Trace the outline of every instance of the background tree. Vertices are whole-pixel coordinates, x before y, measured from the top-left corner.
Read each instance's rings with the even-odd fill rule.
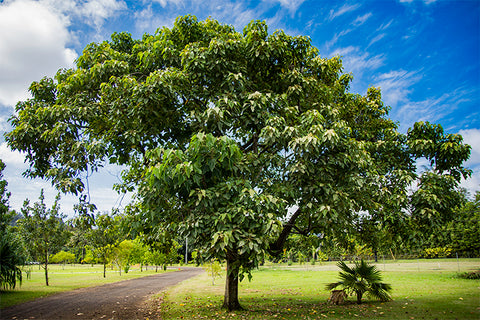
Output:
[[[63,267],[65,267],[65,265],[67,262],[71,262],[75,261],[75,254],[61,250],[55,254],[51,256],[50,261],[52,263],[63,263]]]
[[[74,205],[75,216],[68,221],[69,226],[71,231],[71,237],[67,245],[75,254],[79,262],[83,261],[85,258],[89,241],[88,237],[95,222],[94,212],[96,211],[96,206],[88,202],[86,195],[82,195],[79,199],[79,203]]]
[[[480,243],[478,240],[478,236],[480,233],[480,192],[477,191],[474,200],[466,202],[465,204],[456,211],[455,218],[446,225],[445,231],[450,241],[447,245],[449,247],[455,252],[464,256],[477,257],[480,255]]]
[[[76,69],[60,70],[54,79],[46,78],[31,84],[32,99],[18,103],[15,114],[10,120],[13,130],[5,137],[11,149],[24,151],[30,166],[26,176],[50,179],[60,190],[77,194],[84,192],[82,173],[94,171],[106,161],[127,166],[119,191],[138,189],[138,225],[149,232],[164,228],[169,232],[177,232],[198,250],[200,258],[207,261],[213,258],[227,261],[226,285],[224,306],[230,310],[240,308],[238,297],[238,281],[256,267],[266,252],[279,256],[291,231],[303,234],[336,234],[338,238],[349,223],[362,211],[382,211],[386,219],[396,214],[405,202],[406,188],[415,178],[415,158],[423,153],[459,178],[458,174],[468,175],[461,165],[470,153],[458,135],[445,142],[415,143],[428,135],[428,130],[414,130],[408,137],[399,133],[395,122],[388,118],[388,107],[383,104],[379,88],[370,88],[364,96],[347,92],[352,75],[344,74],[340,58],[323,59],[305,36],[292,37],[279,30],[269,35],[265,22],[251,21],[241,33],[214,20],[197,21],[194,16],[178,17],[172,28],[163,28],[138,40],[125,33],[113,34],[111,40],[88,45],[77,60]],[[447,153],[456,160],[443,162]],[[442,148],[431,150],[431,146],[441,144]]]
[[[122,241],[122,235],[120,232],[120,221],[121,219],[118,215],[114,217],[107,214],[99,214],[95,219],[95,227],[93,227],[88,236],[90,245],[94,255],[97,257],[97,261],[103,264],[103,277],[106,278],[106,266],[114,257],[115,249],[116,245]]]
[[[47,286],[49,285],[48,270],[49,259],[50,255],[56,253],[67,241],[70,235],[63,220],[66,216],[61,213],[59,203],[60,195],[57,196],[52,207],[48,209],[44,201],[44,193],[42,188],[40,195],[39,201],[30,206],[28,200],[25,201],[22,210],[23,218],[18,221],[19,229],[25,243],[29,243],[27,247],[30,252],[31,257],[41,262],[45,272],[45,282]]]

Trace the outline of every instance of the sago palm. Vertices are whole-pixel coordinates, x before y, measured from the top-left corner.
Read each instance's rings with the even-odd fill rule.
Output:
[[[374,265],[370,265],[362,259],[360,262],[355,262],[354,267],[349,267],[345,262],[341,261],[337,265],[342,270],[339,274],[340,281],[325,285],[328,290],[332,290],[339,286],[340,286],[350,295],[355,294],[357,298],[357,303],[360,304],[365,293],[371,297],[383,301],[392,300],[388,292],[391,290],[390,284],[383,283],[382,280],[381,273]]]

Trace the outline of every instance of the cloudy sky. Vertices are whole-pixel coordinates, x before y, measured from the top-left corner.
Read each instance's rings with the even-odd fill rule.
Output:
[[[10,130],[8,119],[14,111],[15,104],[20,100],[28,99],[28,84],[45,76],[53,76],[59,68],[70,68],[87,44],[108,39],[113,32],[127,31],[138,39],[145,33],[153,34],[158,27],[171,26],[178,15],[193,14],[202,20],[209,17],[234,26],[238,32],[252,19],[266,20],[270,32],[280,28],[292,35],[308,35],[323,57],[343,56],[345,72],[351,72],[355,78],[350,91],[364,94],[369,86],[381,87],[384,100],[391,108],[390,116],[400,124],[400,129],[403,133],[416,121],[422,120],[441,124],[448,133],[460,133],[473,148],[471,158],[467,164],[474,172],[473,177],[462,184],[472,192],[480,188],[480,0],[369,0],[365,1],[293,0],[227,1],[215,0],[167,0],[145,1],[95,0],[0,0],[0,158],[8,165],[3,175],[9,184],[11,208],[20,209],[25,199],[37,200],[41,189],[45,187],[48,203],[52,204],[55,192],[46,181],[22,179],[22,173],[26,168],[21,154],[11,152],[4,142],[3,133]],[[119,169],[111,167],[89,178],[90,195],[100,210],[105,211],[125,204],[127,200],[111,191],[111,186],[118,179]],[[62,210],[71,214],[73,203],[77,201],[71,197],[63,197]]]

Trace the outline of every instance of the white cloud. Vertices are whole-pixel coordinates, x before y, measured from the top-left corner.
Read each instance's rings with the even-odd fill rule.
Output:
[[[278,1],[281,5],[281,6],[287,9],[292,13],[295,13],[305,0],[275,0]]]
[[[126,8],[126,4],[122,1],[110,0],[92,0],[86,2],[79,6],[76,13],[88,21],[92,22],[94,26],[98,29],[102,26],[104,21],[108,18],[114,15],[114,13],[118,11]]]
[[[8,147],[6,142],[5,142],[1,144],[0,145],[0,159],[8,166],[23,166],[24,164],[24,159],[25,159],[24,155],[17,151],[13,151]]]
[[[381,55],[372,56],[367,52],[360,49],[359,47],[350,46],[348,47],[336,49],[327,56],[338,56],[342,57],[344,69],[348,72],[352,72],[355,77],[360,77],[364,72],[369,71],[376,70],[384,64],[384,57]]]
[[[153,2],[159,3],[164,9],[168,4],[173,4],[177,6],[183,5],[184,3],[184,1],[182,0],[154,0]],[[147,2],[148,4],[148,1],[143,1],[144,3]]]
[[[330,9],[329,18],[330,21],[336,18],[349,12],[352,12],[359,8],[362,5],[358,4],[352,5],[346,4],[341,7],[337,9],[333,9],[331,11]]]
[[[69,48],[76,36],[68,30],[72,19],[78,19],[98,30],[106,19],[112,16],[119,10],[126,8],[124,1],[106,0],[76,1],[72,0],[9,0],[0,5],[0,57],[0,104],[12,106],[19,100],[24,100],[29,97],[28,88],[32,81],[36,81],[45,76],[52,77],[59,68],[71,68],[78,55],[74,50]]]
[[[444,119],[453,113],[463,102],[468,101],[468,98],[458,98],[461,97],[466,97],[469,93],[466,89],[459,88],[438,96],[433,96],[427,97],[422,100],[415,100],[410,96],[414,93],[415,85],[422,79],[422,75],[417,71],[407,71],[400,69],[377,75],[374,80],[374,87],[381,87],[383,101],[392,108],[390,114],[393,119],[400,122],[400,131],[404,132],[416,122],[421,121],[437,122],[442,119]]]
[[[480,168],[480,129],[463,129],[459,131],[459,133],[464,138],[464,142],[472,147],[470,157],[466,164],[468,166],[479,166]]]
[[[368,47],[384,38],[386,35],[386,33],[381,33],[376,36],[369,42]]]
[[[422,2],[426,5],[429,5],[436,2],[438,0],[423,0],[419,1]],[[415,0],[399,0],[400,3],[410,4],[415,2]]]
[[[4,30],[0,34],[0,80],[0,104],[12,106],[19,100],[27,99],[28,95],[27,88],[33,80],[40,80],[44,75],[52,76],[61,67],[71,67],[77,54],[66,46],[69,39],[69,33],[67,29],[68,23],[67,19],[54,13],[46,6],[40,2],[25,0],[8,2],[0,7],[0,30]]]
[[[355,26],[359,26],[365,23],[372,15],[372,13],[370,12],[358,17],[353,21],[353,23]]]
[[[421,78],[416,72],[412,71],[399,70],[396,70],[381,74],[379,74],[375,79],[375,86],[382,88],[382,95],[385,102],[390,106],[395,107],[404,102],[408,102],[408,96],[411,92],[411,88],[413,84],[417,83]]]

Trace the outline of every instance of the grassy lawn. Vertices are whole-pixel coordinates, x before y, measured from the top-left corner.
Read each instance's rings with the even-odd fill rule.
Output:
[[[320,266],[272,266],[263,267],[253,273],[253,281],[244,280],[240,285],[239,295],[241,304],[247,310],[229,313],[220,308],[223,300],[224,278],[217,279],[215,286],[205,273],[195,278],[186,281],[162,294],[162,303],[163,319],[344,319],[356,319],[360,318],[387,319],[480,319],[480,281],[460,279],[456,277],[458,270],[466,271],[480,268],[480,259],[459,260],[450,260],[419,260],[403,262],[387,262],[378,264],[378,268],[383,271],[384,281],[393,285],[393,301],[384,303],[367,299],[361,306],[351,303],[341,306],[334,306],[326,303],[330,293],[323,288],[326,283],[335,281],[338,273],[335,263],[325,263]]]
[[[49,287],[45,286],[44,269],[38,266],[25,267],[25,270],[31,269],[31,275],[28,280],[25,275],[21,286],[17,286],[15,290],[9,291],[1,291],[0,296],[0,308],[17,304],[56,293],[80,288],[100,285],[155,274],[155,270],[151,267],[146,271],[140,272],[139,268],[132,268],[127,275],[123,271],[120,277],[118,270],[113,270],[107,268],[106,278],[103,278],[103,265],[76,265],[49,265]]]

